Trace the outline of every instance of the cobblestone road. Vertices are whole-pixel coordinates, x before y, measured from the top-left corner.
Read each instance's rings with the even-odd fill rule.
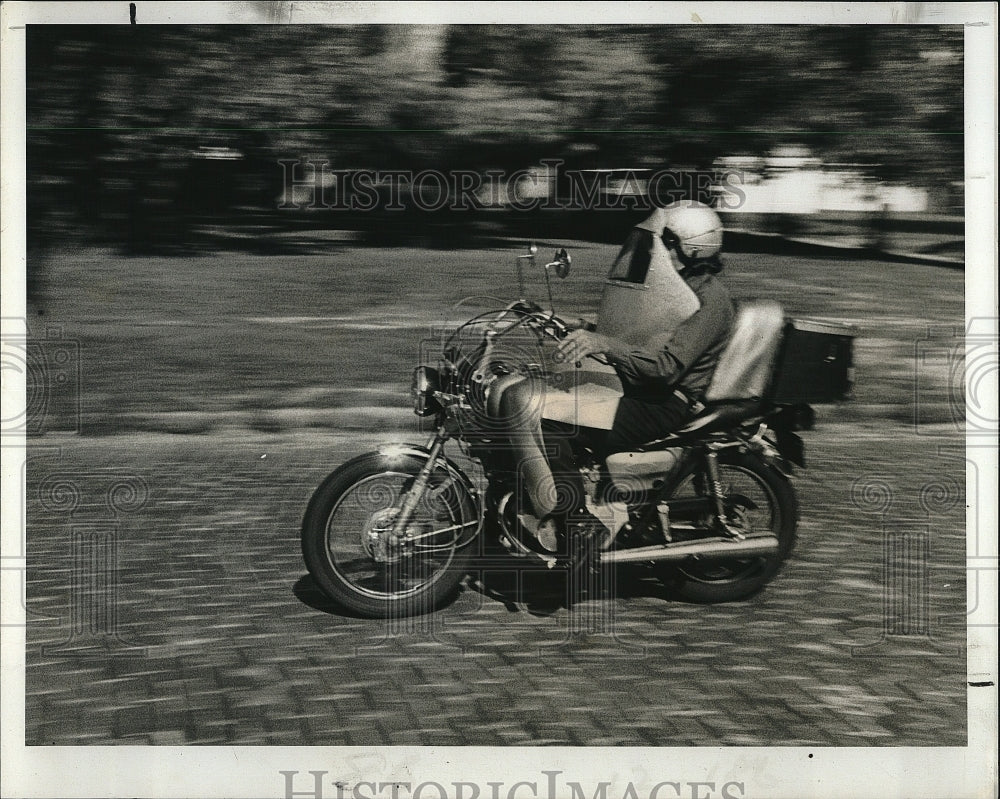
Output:
[[[958,435],[903,432],[887,438],[862,424],[824,424],[806,437],[811,469],[795,479],[802,503],[799,545],[783,573],[761,595],[747,602],[709,607],[671,601],[655,581],[621,579],[617,598],[548,611],[532,583],[518,591],[510,575],[491,573],[470,582],[455,603],[434,616],[390,623],[343,617],[313,589],[299,555],[298,528],[308,495],[329,469],[380,440],[378,434],[351,439],[325,434],[166,436],[87,438],[47,436],[32,447],[27,476],[29,617],[26,686],[26,734],[28,744],[319,744],[836,745],[964,745],[966,735],[964,464]]]

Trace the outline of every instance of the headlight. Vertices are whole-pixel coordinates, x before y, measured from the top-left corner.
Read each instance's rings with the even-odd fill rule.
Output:
[[[438,370],[428,366],[419,366],[414,371],[411,386],[411,396],[413,397],[415,414],[422,417],[434,415],[441,410],[441,406],[434,397],[434,392],[440,390],[440,376]]]

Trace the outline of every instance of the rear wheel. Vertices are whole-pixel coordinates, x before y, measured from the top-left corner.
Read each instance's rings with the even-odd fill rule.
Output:
[[[778,553],[769,556],[740,559],[710,560],[688,560],[672,566],[664,574],[664,580],[673,593],[686,600],[701,603],[715,603],[740,600],[755,594],[775,576],[794,547],[798,516],[797,500],[793,488],[786,477],[756,456],[730,449],[719,452],[718,461],[728,524],[748,536],[769,531],[778,538]],[[696,462],[681,477],[671,499],[702,497],[708,496],[707,478],[702,464]],[[711,516],[707,512],[701,522],[706,526],[711,523]]]
[[[455,593],[465,574],[479,523],[476,503],[464,482],[451,474],[443,465],[432,473],[430,483],[405,530],[411,539],[400,543],[393,542],[391,534],[400,506],[425,461],[416,455],[374,453],[358,457],[334,471],[314,493],[304,517],[302,531],[303,556],[308,570],[323,592],[342,607],[365,617],[405,616],[428,612],[440,606]]]

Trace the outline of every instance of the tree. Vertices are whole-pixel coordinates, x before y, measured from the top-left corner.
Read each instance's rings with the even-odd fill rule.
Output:
[[[327,157],[336,168],[519,168],[546,158],[564,158],[571,167],[707,166],[722,155],[763,155],[782,145],[804,145],[822,159],[866,163],[873,177],[936,186],[962,179],[962,30],[958,27],[906,26],[30,26],[28,33],[29,240],[43,243],[50,222],[120,238],[122,217],[132,220],[133,238],[141,241],[164,232],[183,239],[187,227],[183,200],[208,180],[191,171],[191,153],[204,145],[223,145],[245,154],[244,166],[258,191],[231,204],[273,206],[280,189],[279,158]]]

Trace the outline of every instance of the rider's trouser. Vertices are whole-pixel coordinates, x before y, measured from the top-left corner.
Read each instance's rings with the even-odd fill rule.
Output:
[[[510,376],[498,379],[491,389],[488,410],[489,414],[503,424],[507,431],[519,478],[532,504],[536,517],[540,519],[549,513],[568,514],[585,507],[585,499],[580,493],[578,475],[567,475],[568,479],[558,479],[560,475],[554,475],[546,455],[546,442],[543,438],[541,423],[545,400],[546,384],[541,378],[523,378]],[[621,398],[615,411],[613,423],[600,447],[599,456],[630,450],[668,434],[682,425],[691,414],[690,402],[678,394],[667,392],[663,402],[650,402],[628,397]],[[580,403],[586,403],[586,395],[581,392]]]

